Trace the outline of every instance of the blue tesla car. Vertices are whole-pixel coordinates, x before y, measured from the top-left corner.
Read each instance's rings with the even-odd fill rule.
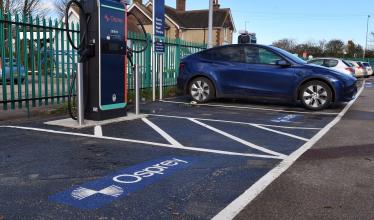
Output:
[[[301,101],[304,107],[311,110],[321,110],[327,108],[332,102],[347,102],[355,98],[357,91],[357,79],[351,76],[323,67],[309,64],[290,53],[276,47],[252,44],[239,44],[237,45],[228,45],[205,50],[187,57],[182,60],[180,66],[180,73],[178,79],[178,88],[198,103],[205,103],[216,98],[246,98],[253,97],[261,99],[283,100],[293,102]]]

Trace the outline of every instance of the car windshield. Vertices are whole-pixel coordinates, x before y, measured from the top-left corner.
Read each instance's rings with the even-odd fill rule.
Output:
[[[308,63],[304,60],[289,52],[279,48],[272,46],[270,46],[270,47],[278,52],[283,55],[290,59],[294,62],[300,64],[304,64]]]
[[[363,66],[367,67],[371,66],[367,63],[363,63]]]

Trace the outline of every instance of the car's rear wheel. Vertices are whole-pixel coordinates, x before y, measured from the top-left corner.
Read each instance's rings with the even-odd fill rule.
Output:
[[[326,108],[331,104],[332,100],[332,92],[330,87],[325,83],[321,81],[315,80],[305,84],[301,87],[300,94],[301,101],[304,107],[308,109],[316,111],[321,110]]]
[[[214,98],[214,87],[211,81],[208,79],[204,77],[200,77],[195,79],[189,84],[189,91],[191,98],[195,101],[199,103],[204,103],[208,102],[212,99]]]

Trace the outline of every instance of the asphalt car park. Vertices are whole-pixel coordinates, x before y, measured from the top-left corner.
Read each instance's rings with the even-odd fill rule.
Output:
[[[320,112],[307,111],[299,107],[270,103],[255,103],[244,101],[221,100],[207,104],[191,104],[186,98],[180,97],[159,102],[145,103],[141,106],[142,112],[148,116],[140,119],[78,130],[57,127],[43,124],[46,120],[17,121],[5,123],[0,126],[0,135],[2,142],[0,157],[0,199],[0,215],[7,219],[187,219],[228,219],[232,218],[328,131],[336,124],[354,102],[336,106]]]

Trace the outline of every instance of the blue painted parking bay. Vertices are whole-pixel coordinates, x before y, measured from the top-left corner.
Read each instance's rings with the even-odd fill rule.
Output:
[[[76,130],[72,129],[62,129],[33,121],[0,125],[0,136],[2,143],[0,154],[0,215],[8,219],[188,219],[211,219],[252,186],[262,177],[279,165],[286,158],[305,144],[324,127],[335,118],[344,106],[337,107],[320,113],[306,112],[302,109],[280,106],[225,102],[215,103],[209,106],[184,103],[179,100],[168,100],[168,102],[160,102],[141,105],[143,112],[150,115],[144,119],[102,126],[103,137],[95,137],[93,129]]]

